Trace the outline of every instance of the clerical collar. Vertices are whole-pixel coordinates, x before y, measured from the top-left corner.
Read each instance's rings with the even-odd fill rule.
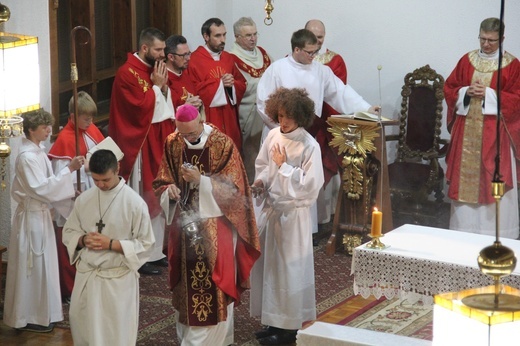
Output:
[[[256,57],[258,55],[256,47],[253,48],[253,50],[247,50],[243,48],[237,43],[235,41],[234,45],[235,43],[236,48],[243,52],[243,54],[250,55],[248,56]]]
[[[204,148],[209,135],[210,134],[212,129],[211,126],[207,125],[208,124],[203,124],[203,130],[200,137],[199,137],[197,141],[192,143],[188,141],[184,138],[184,141],[189,149],[202,149]]]
[[[180,77],[181,76],[183,71],[181,69],[180,73],[178,73],[175,71],[167,67],[167,70],[174,74],[175,74],[175,75]]]
[[[494,59],[498,59],[498,55],[499,51],[498,49],[494,52],[490,54],[489,54],[482,52],[479,48],[478,53],[481,58],[493,60]]]
[[[141,59],[139,55],[138,56],[138,52],[135,52],[134,55],[136,57],[143,63],[147,66],[149,67],[153,67],[145,61]]]
[[[207,47],[207,45],[204,46],[204,47],[215,61],[219,61],[220,59],[221,53],[223,52],[214,52]]]

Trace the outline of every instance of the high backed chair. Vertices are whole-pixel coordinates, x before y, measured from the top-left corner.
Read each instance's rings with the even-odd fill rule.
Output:
[[[387,140],[398,140],[398,149],[396,161],[388,166],[391,198],[395,221],[401,213],[412,215],[412,223],[421,224],[426,223],[417,218],[423,213],[425,206],[428,202],[430,196],[433,192],[435,200],[439,205],[443,200],[444,172],[439,163],[439,158],[444,157],[447,141],[440,138],[442,119],[442,110],[444,78],[429,66],[425,65],[406,75],[401,93],[402,97],[399,134],[387,136]]]

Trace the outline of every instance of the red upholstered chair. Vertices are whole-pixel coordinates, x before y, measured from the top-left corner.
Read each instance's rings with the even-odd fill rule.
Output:
[[[389,164],[388,168],[392,206],[395,217],[399,218],[399,213],[413,214],[413,210],[419,213],[426,203],[434,199],[429,197],[433,192],[435,201],[440,204],[443,200],[444,172],[438,160],[445,155],[447,141],[440,138],[444,95],[443,90],[444,78],[426,65],[406,75],[401,93],[402,97],[399,134],[387,136],[386,140],[398,140],[398,148],[397,157],[394,163]],[[414,219],[413,223],[422,223]]]

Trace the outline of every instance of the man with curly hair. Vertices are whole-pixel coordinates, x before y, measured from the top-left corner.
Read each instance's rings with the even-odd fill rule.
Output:
[[[304,129],[312,124],[314,117],[314,103],[304,89],[288,89],[282,87],[275,91],[266,102],[265,112],[280,126],[271,130],[263,143],[256,161],[256,177],[252,187],[257,203],[263,203],[263,207],[257,216],[262,251],[262,255],[253,268],[251,296],[251,316],[261,316],[261,322],[268,327],[254,334],[261,345],[274,345],[290,343],[296,341],[296,331],[301,328],[304,321],[316,319],[313,248],[312,239],[312,217],[311,209],[324,182],[320,148],[317,141]]]

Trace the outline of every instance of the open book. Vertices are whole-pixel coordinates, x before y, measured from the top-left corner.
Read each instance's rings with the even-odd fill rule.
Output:
[[[347,115],[343,114],[335,115],[331,115],[332,118],[336,118],[355,119],[364,120],[376,122],[379,121],[379,116],[375,114],[373,114],[366,112],[355,112],[357,113]],[[382,116],[381,117],[381,121],[385,122],[389,121],[393,120]]]

